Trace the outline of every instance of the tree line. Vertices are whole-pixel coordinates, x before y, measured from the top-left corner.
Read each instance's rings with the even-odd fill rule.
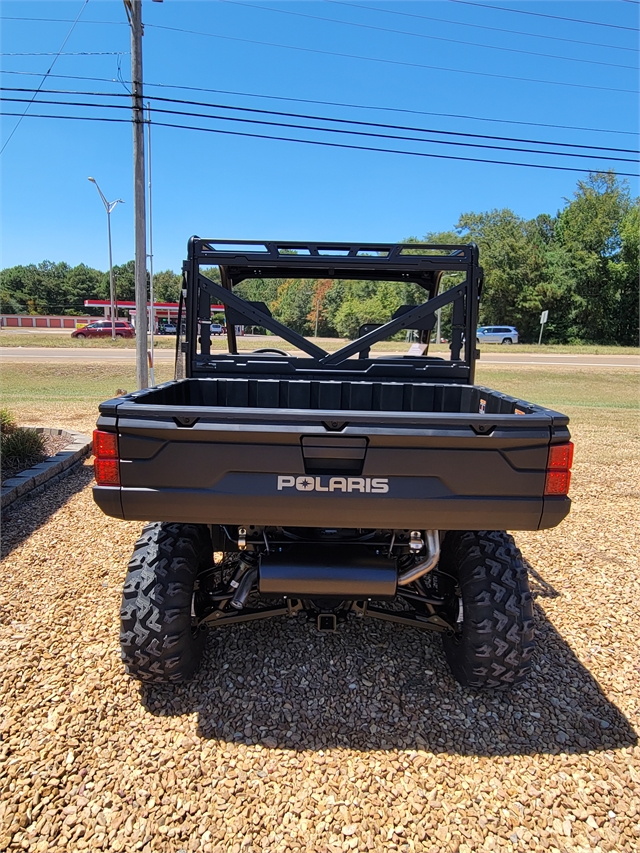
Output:
[[[87,309],[84,305],[84,299],[108,300],[110,296],[110,280],[108,271],[104,272],[81,264],[73,267],[64,262],[44,261],[38,264],[22,265],[4,269],[0,273],[0,296],[2,313],[33,314],[102,315],[102,309]],[[175,302],[179,297],[181,278],[170,270],[154,273],[154,301]],[[118,301],[135,301],[135,263],[131,260],[113,268]]]
[[[583,342],[638,345],[638,300],[640,217],[640,202],[630,197],[628,185],[610,172],[593,174],[578,183],[573,196],[556,215],[543,214],[527,220],[508,209],[463,214],[452,230],[407,238],[405,242],[457,244],[474,242],[479,245],[485,281],[479,316],[480,324],[515,325],[523,341],[537,341],[540,311],[549,310],[545,341],[562,343]],[[245,298],[266,303],[276,319],[304,335],[355,337],[363,324],[386,322],[401,304],[417,304],[424,298],[420,286],[405,283],[310,279],[252,279],[239,284],[236,291]],[[3,313],[86,313],[83,304],[85,298],[109,299],[109,274],[86,266],[44,261],[38,265],[18,266],[0,271],[0,293]],[[181,277],[169,270],[153,275],[157,301],[178,301]],[[131,261],[115,268],[118,299],[134,300],[134,265]],[[460,281],[456,274],[445,274],[441,288],[446,289]],[[443,309],[443,333],[447,336],[450,323],[450,307]]]
[[[578,183],[573,196],[555,216],[544,214],[527,220],[508,209],[463,214],[451,231],[427,233],[421,240],[413,236],[404,241],[446,244],[478,243],[485,281],[479,313],[479,325],[516,325],[523,342],[538,341],[540,312],[549,310],[549,320],[545,328],[545,341],[561,343],[587,342],[638,345],[638,300],[640,217],[639,200],[631,198],[627,184],[612,172],[593,174]],[[417,304],[424,296],[419,286],[402,283],[351,281],[266,280],[250,280],[237,287],[245,298],[262,301],[269,305],[275,317],[303,334],[314,334],[316,326],[320,335],[355,337],[361,325],[387,321],[401,304]],[[461,279],[455,274],[444,274],[441,290],[455,285]],[[443,334],[449,335],[451,306],[443,309]]]

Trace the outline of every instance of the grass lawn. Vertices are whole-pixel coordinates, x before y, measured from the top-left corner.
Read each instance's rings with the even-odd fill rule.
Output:
[[[24,332],[3,329],[0,333],[0,347],[43,347],[66,348],[98,348],[135,349],[135,338],[127,339],[121,338],[113,341],[109,338],[97,338],[87,339],[72,338],[70,334],[39,332]],[[175,349],[175,336],[155,336],[155,346],[164,349]]]
[[[4,331],[0,332],[0,347],[27,347],[135,349],[135,339],[119,339],[114,342],[110,338],[92,339],[80,339],[65,335],[45,332],[31,333]],[[262,347],[277,347],[293,353],[297,349],[282,338],[274,335],[259,335],[242,336],[238,335],[237,342],[239,351],[250,351]],[[327,351],[332,352],[349,343],[349,339],[317,337],[308,339]],[[374,352],[397,352],[406,351],[410,345],[404,341],[384,341],[372,347]],[[156,336],[154,340],[155,348],[175,350],[175,336]],[[227,336],[213,336],[211,340],[211,351],[227,351]],[[431,352],[448,352],[448,345],[431,345]]]
[[[94,428],[100,402],[116,395],[117,390],[136,390],[135,364],[65,364],[61,365],[21,364],[2,364],[2,389],[3,405],[15,414],[20,424],[63,427],[89,432]],[[173,378],[173,364],[156,365],[156,380],[159,384]]]
[[[78,339],[66,334],[41,332],[20,332],[3,329],[0,333],[0,347],[102,348],[135,349],[135,339],[119,339],[114,342],[110,338],[94,339]],[[498,344],[483,344],[482,352],[507,352],[511,350],[515,353],[619,355],[640,354],[640,347],[630,347],[582,344],[578,345],[556,345],[518,344],[511,348]],[[279,347],[292,352],[296,348],[277,336],[237,336],[239,351],[248,351],[265,346]],[[330,353],[349,343],[348,338],[307,338]],[[409,345],[403,341],[383,341],[372,348],[372,352],[405,352]],[[175,336],[156,336],[154,340],[156,348],[175,350]],[[212,336],[211,347],[213,351],[227,351],[227,336]],[[429,352],[434,353],[448,353],[449,349],[448,344],[431,344]]]
[[[566,371],[562,366],[496,365],[483,365],[479,362],[476,371],[476,384],[484,385],[516,397],[564,412],[567,407],[638,410],[640,406],[640,378],[637,372],[631,369],[610,367],[581,369],[575,366]]]

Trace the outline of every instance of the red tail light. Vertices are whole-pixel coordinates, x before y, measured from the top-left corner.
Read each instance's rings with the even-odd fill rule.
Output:
[[[118,451],[118,434],[99,430],[95,430],[93,434],[94,474],[97,485],[105,485],[109,486],[120,485],[120,477]]]
[[[572,442],[555,445],[550,446],[548,457],[547,469],[560,470],[570,470],[572,466],[574,446]]]
[[[97,485],[120,485],[119,460],[105,459],[94,459],[94,473]]]
[[[118,443],[117,434],[98,430],[94,430],[93,435],[93,452],[95,457],[105,459],[118,459]]]
[[[572,464],[574,447],[573,442],[567,442],[562,444],[552,445],[549,449],[544,492],[545,496],[567,496],[571,477],[571,473],[570,469]]]
[[[566,496],[568,493],[571,475],[571,471],[547,471],[545,483],[545,496]]]

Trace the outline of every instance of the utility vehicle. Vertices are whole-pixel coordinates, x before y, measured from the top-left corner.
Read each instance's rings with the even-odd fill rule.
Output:
[[[177,682],[192,676],[201,662],[205,630],[270,618],[308,616],[320,631],[336,631],[346,619],[383,619],[407,630],[438,631],[454,677],[474,688],[504,688],[522,681],[530,667],[533,644],[533,613],[526,566],[508,530],[537,530],[556,526],[567,514],[572,448],[565,415],[475,384],[477,313],[483,278],[476,245],[309,243],[208,240],[192,237],[184,265],[175,380],[101,403],[95,439],[95,500],[106,514],[126,520],[150,520],[135,547],[123,592],[121,644],[126,670],[143,682]],[[233,289],[243,281],[263,278],[385,281],[412,295],[412,304],[400,304],[385,324],[364,324],[357,338],[331,353],[275,320],[264,302],[246,301]],[[236,326],[261,326],[286,341],[293,351],[270,347],[238,353]],[[450,352],[429,356],[428,344],[439,308],[451,312]],[[371,353],[373,345],[406,330],[417,330],[420,340],[404,355]],[[228,353],[211,350],[211,302],[226,306]]]

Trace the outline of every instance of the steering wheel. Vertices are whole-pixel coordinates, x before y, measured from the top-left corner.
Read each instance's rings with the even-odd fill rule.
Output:
[[[273,354],[282,356],[289,357],[289,353],[281,349],[275,348],[265,347],[267,348],[261,348],[251,351],[256,354]]]

